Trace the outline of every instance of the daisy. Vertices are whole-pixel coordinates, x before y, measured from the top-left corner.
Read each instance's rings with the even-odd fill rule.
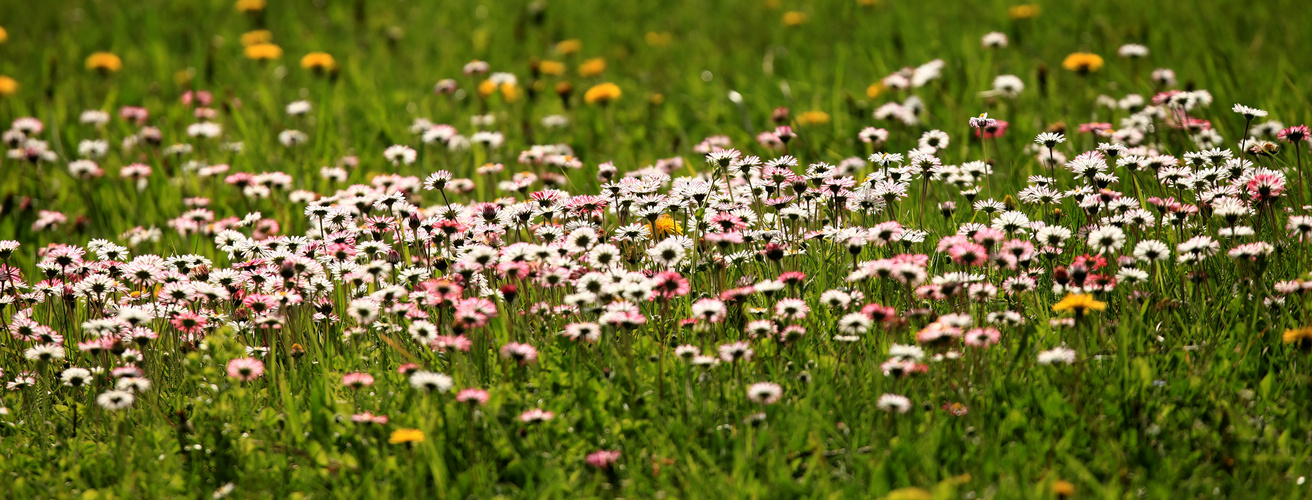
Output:
[[[262,376],[264,372],[264,365],[260,360],[250,357],[233,359],[229,361],[226,366],[226,370],[229,377],[247,382],[252,381]]]
[[[760,382],[751,385],[747,390],[747,395],[748,399],[759,404],[766,405],[771,405],[776,403],[781,399],[782,393],[782,388],[777,384],[770,382]]]
[[[416,150],[404,145],[393,145],[385,149],[383,154],[385,159],[395,166],[403,164],[408,165],[413,164],[417,157]]]
[[[883,394],[878,399],[876,403],[877,408],[889,413],[897,413],[901,414],[906,413],[910,410],[912,404],[909,398],[901,395],[891,394]]]
[[[454,384],[454,380],[448,375],[421,370],[416,370],[409,375],[409,383],[413,388],[422,390],[430,393],[434,391],[441,393],[449,392]]]
[[[109,390],[97,396],[96,400],[99,405],[106,410],[111,411],[115,411],[131,407],[135,399],[134,395],[130,392],[121,390]]]

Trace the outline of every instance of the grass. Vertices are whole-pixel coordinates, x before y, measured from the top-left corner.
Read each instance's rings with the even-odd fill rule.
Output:
[[[0,99],[0,124],[35,116],[55,162],[0,158],[0,239],[20,243],[3,268],[22,277],[0,286],[0,321],[13,327],[0,350],[0,482],[14,498],[298,497],[716,497],[1053,498],[1304,497],[1312,436],[1306,294],[1287,290],[1307,278],[1308,248],[1285,226],[1300,214],[1301,173],[1312,151],[1268,135],[1276,154],[1247,156],[1235,146],[1250,127],[1231,105],[1253,105],[1289,127],[1312,120],[1312,55],[1302,49],[1311,16],[1296,2],[1049,2],[1031,19],[1011,19],[1012,3],[812,2],[278,2],[245,14],[226,1],[0,3],[0,71],[20,86]],[[701,204],[660,183],[658,195],[671,195],[649,219],[635,210],[538,215],[533,224],[594,225],[615,244],[624,273],[676,271],[691,289],[672,298],[566,297],[576,290],[461,266],[476,237],[401,244],[416,228],[357,233],[360,268],[396,264],[370,279],[316,248],[289,277],[215,243],[223,226],[243,235],[324,237],[295,189],[351,206],[340,190],[385,179],[416,184],[437,170],[474,181],[470,190],[407,188],[401,198],[440,219],[445,204],[513,203],[553,186],[573,196],[603,193],[598,165],[612,161],[622,175],[677,158],[670,176],[713,181],[717,193]],[[1089,215],[1069,195],[1050,207],[1021,199],[1030,175],[1049,175],[1032,140],[1041,131],[1066,131],[1056,152],[1071,158],[1109,140],[1078,131],[1080,124],[1106,122],[1123,131],[1131,111],[1100,106],[1097,99],[1172,90],[1208,90],[1215,102],[1189,110],[1224,138],[1218,146],[1282,176],[1287,191],[1271,200],[1247,188],[1256,170],[1188,185],[1111,164],[1109,190],[1148,209],[1157,225],[1124,224],[1125,245],[1101,252],[1116,287],[1059,285],[1081,256],[1100,254],[1086,234],[1116,208],[1103,199]],[[907,154],[927,130],[944,130],[952,143],[935,153],[945,166],[990,159],[993,173],[971,179],[984,199],[1073,232],[1061,252],[1014,266],[962,264],[954,253],[975,248],[943,238],[999,220],[946,180],[909,182],[906,198],[875,210],[845,210],[824,199],[797,201],[802,217],[785,223],[770,206],[759,176],[722,195],[726,175],[695,149],[706,138],[723,134],[743,155],[783,156],[757,142],[779,107],[788,107],[794,175],[807,175],[807,165],[859,159],[845,175],[858,184],[885,172],[863,159],[878,150]],[[205,282],[223,268],[266,269],[265,285],[232,288],[234,296],[164,305],[173,286],[130,281],[122,263],[146,255],[203,257],[206,266],[169,264],[180,283]],[[1021,275],[1035,278],[1035,290],[969,301],[962,293],[904,285],[892,278],[848,279],[854,270],[905,254],[921,255],[927,278],[971,271],[995,287]],[[620,227],[668,215],[693,248],[672,268],[646,256],[659,240],[622,241]],[[142,326],[159,337],[84,351],[104,319],[123,317],[123,305],[155,311]],[[453,126],[466,136],[480,129],[504,134],[499,148],[427,145],[410,128],[418,117]],[[1207,148],[1159,116],[1140,144],[1176,158]],[[131,256],[82,266],[50,265],[65,245],[105,247],[100,238],[127,246]],[[888,227],[891,222],[926,239],[855,245],[823,228]],[[484,76],[461,73],[474,58],[516,76],[515,97],[476,95]],[[944,61],[940,77],[912,90],[871,87],[896,71],[937,60]],[[103,177],[75,178],[67,168],[84,140],[107,140]],[[189,137],[197,109],[180,101],[186,91],[209,91],[219,138]],[[287,173],[291,185],[254,198],[224,179],[235,173]],[[601,265],[584,250],[527,266],[537,279],[558,265],[571,281]],[[421,291],[427,279],[464,283],[463,305],[382,296]],[[581,168],[521,164],[517,159],[534,144],[565,144]],[[596,343],[559,336],[570,325],[608,322],[630,306],[644,321],[639,327],[604,326]],[[725,244],[709,218],[727,202],[747,218],[746,242]],[[99,297],[38,284],[46,278],[84,283],[95,273],[116,277],[124,289]],[[689,344],[708,357],[741,340],[754,354],[706,368],[678,358],[675,347]],[[243,58],[242,34],[267,28],[284,56],[264,63]],[[871,118],[876,108],[915,95],[925,107],[916,126]],[[121,146],[142,127],[117,116],[121,106],[144,106],[161,143]],[[468,351],[432,349],[409,332],[424,324],[473,344]],[[983,112],[1010,123],[1003,137],[985,143],[975,139],[967,120]],[[399,369],[408,364],[451,377],[452,390],[422,391]],[[1209,205],[1212,187],[1227,188],[1245,210],[1230,224]],[[522,226],[510,226],[492,253],[499,257],[542,237]],[[914,376],[885,375],[905,344],[924,348]],[[1017,75],[1026,86],[1017,99],[983,96],[999,74]],[[1070,52],[1099,53],[1106,66],[1087,75],[1061,68]],[[1167,245],[1166,261],[1117,261],[1147,239]],[[183,214],[201,205],[213,213],[201,232],[174,230]],[[1216,254],[1189,263],[1181,246],[1197,236],[1217,242]],[[113,411],[96,398],[134,380],[131,406]],[[87,70],[86,58],[99,50],[117,54],[123,67],[114,73]],[[585,103],[585,91],[607,81],[623,93],[606,106]],[[988,349],[965,345],[960,335],[988,325],[1001,339]],[[1201,208],[1171,225],[1154,196]],[[855,315],[876,321],[852,343],[833,338]],[[1053,306],[1083,292],[1106,308],[1078,313]],[[230,361],[258,358],[265,371],[245,381],[229,372]],[[336,59],[333,71],[303,70],[300,57],[321,50]],[[759,324],[806,331],[788,342],[748,332]],[[499,354],[511,342],[533,346],[536,361],[520,363]],[[763,405],[748,396],[758,382],[778,384],[779,401]],[[1064,192],[1092,182],[1058,166],[1054,186]],[[406,144],[418,153],[413,164],[393,165],[382,152]],[[70,368],[103,369],[78,389],[60,379]],[[873,125],[891,134],[881,149],[859,141],[858,132]],[[784,297],[806,301],[805,319],[775,314]],[[1229,251],[1260,241],[1271,249],[1258,259],[1231,258]],[[1132,42],[1152,50],[1143,61],[1116,57],[1117,48]],[[907,413],[888,412],[878,404],[885,394],[908,397]],[[359,160],[338,182],[320,175],[349,156]],[[141,185],[119,177],[133,162],[152,167]],[[979,38],[992,30],[1008,34],[1008,48],[986,49]],[[535,75],[532,61],[564,62],[563,75]],[[455,401],[461,389],[487,390],[486,405]],[[111,114],[103,128],[79,123],[85,109]],[[498,187],[524,171],[536,176],[518,193]],[[1043,246],[1036,231],[1007,230],[1005,238]],[[350,373],[368,373],[373,385],[354,390],[342,383]],[[1072,363],[1040,363],[1061,346],[1074,350]],[[306,133],[306,143],[288,148],[278,138],[287,129]],[[21,328],[28,318],[61,336],[44,339]],[[269,314],[237,299],[262,295],[276,305]],[[770,287],[786,270],[806,275],[796,286]],[[579,298],[577,314],[547,313],[536,303],[556,307]],[[34,228],[44,210],[67,217],[53,228]],[[1150,77],[1156,68],[1171,68],[1179,81],[1163,86]],[[603,72],[581,77],[578,69],[593,57],[605,60]],[[190,335],[181,319],[189,311],[209,323]],[[787,248],[777,261],[763,253],[766,236]],[[825,304],[830,289],[853,297],[850,307]],[[360,319],[355,306],[382,302],[382,314]],[[890,318],[860,312],[867,302],[891,307]],[[34,349],[52,343],[64,356],[43,360]],[[545,423],[522,421],[535,408],[554,413]],[[308,100],[309,114],[289,116],[286,105]],[[158,228],[158,238],[133,241],[134,229]],[[457,94],[433,91],[442,78],[455,79]],[[266,222],[236,226],[236,220],[256,211]],[[723,297],[725,312],[694,318]],[[205,177],[200,168],[221,163],[230,171]],[[474,230],[483,205],[459,220]],[[1225,237],[1232,226],[1250,227],[1252,236]],[[190,154],[167,154],[173,144],[193,145]],[[651,276],[627,276],[640,293]],[[564,40],[578,40],[578,52],[561,53]],[[485,163],[505,164],[502,172],[478,172]],[[597,451],[621,452],[606,467]],[[275,251],[259,255],[275,263],[290,258]],[[388,422],[353,422],[367,412]],[[1119,271],[1146,273],[1137,285]],[[1022,321],[993,322],[1006,311]]]

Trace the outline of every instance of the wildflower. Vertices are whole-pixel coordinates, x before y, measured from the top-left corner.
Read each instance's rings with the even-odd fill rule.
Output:
[[[485,405],[489,398],[489,393],[484,390],[472,388],[468,388],[460,391],[455,398],[457,402],[466,403],[477,406]]]
[[[385,159],[389,161],[394,166],[403,164],[408,165],[412,164],[417,159],[417,152],[413,149],[404,145],[395,145],[387,147],[383,154]]]
[[[282,49],[277,45],[270,43],[256,43],[258,44],[249,45],[244,48],[244,56],[252,60],[265,61],[278,59],[282,57],[283,53]]]
[[[556,43],[555,50],[562,55],[569,55],[578,52],[582,47],[582,42],[577,39],[567,39]]]
[[[1312,327],[1300,327],[1300,328],[1285,330],[1282,335],[1282,341],[1287,344],[1291,344],[1302,350],[1312,350]]]
[[[512,342],[505,345],[499,350],[502,358],[516,361],[521,366],[537,362],[538,356],[538,351],[533,346],[526,344]]]
[[[761,382],[750,385],[747,391],[747,395],[748,399],[759,404],[766,405],[771,405],[778,402],[782,395],[782,388],[777,384],[769,382]]]
[[[830,122],[830,115],[822,111],[813,110],[800,113],[796,118],[798,125],[804,126],[815,125],[822,125]]]
[[[226,366],[226,370],[229,377],[246,382],[252,381],[262,376],[264,372],[264,365],[260,360],[250,357],[230,360]]]
[[[1277,138],[1288,143],[1312,142],[1312,132],[1307,125],[1299,125],[1284,129],[1277,133]]]
[[[1016,20],[1032,19],[1038,15],[1040,11],[1039,6],[1034,4],[1023,4],[1010,7],[1008,10],[1008,15],[1011,19]]]
[[[266,7],[266,0],[238,0],[235,5],[236,11],[244,13],[257,13],[263,11]]]
[[[257,30],[254,30],[244,33],[240,37],[240,42],[243,47],[247,47],[262,44],[271,43],[273,38],[271,31],[264,29]]]
[[[1006,48],[1008,44],[1008,38],[1004,33],[998,32],[991,32],[984,35],[981,40],[981,43],[984,48],[995,49]]]
[[[92,54],[87,58],[85,63],[87,69],[98,71],[105,74],[118,72],[122,67],[122,61],[117,55],[107,52],[97,52]]]
[[[336,63],[334,59],[330,54],[323,52],[311,52],[302,57],[300,64],[302,68],[319,72],[324,72],[336,70]]]
[[[910,409],[912,404],[909,398],[901,395],[891,394],[883,394],[878,399],[876,403],[878,409],[891,413],[907,413]]]
[[[359,372],[347,373],[342,378],[342,383],[343,385],[352,389],[360,389],[364,387],[370,386],[375,382],[374,377],[366,373]]]
[[[1268,112],[1266,111],[1250,107],[1236,103],[1233,106],[1232,111],[1244,117],[1245,119],[1250,120],[1267,116]]]
[[[593,58],[585,61],[579,66],[578,71],[579,75],[585,78],[588,78],[600,75],[606,68],[606,61],[602,58]]]
[[[1074,496],[1075,492],[1075,488],[1073,484],[1067,481],[1059,480],[1053,483],[1052,488],[1053,494],[1060,498],[1066,498]]]
[[[402,428],[392,432],[389,438],[389,444],[404,444],[425,442],[425,436],[423,431],[411,428]]]
[[[1053,306],[1053,310],[1059,312],[1073,311],[1077,317],[1083,315],[1088,311],[1102,311],[1106,309],[1107,304],[1096,300],[1091,295],[1083,294],[1070,294]]]
[[[115,411],[131,407],[135,400],[135,396],[131,392],[120,390],[109,390],[97,396],[96,403],[106,410],[111,411]]]
[[[584,97],[586,103],[591,104],[600,104],[604,105],[618,99],[621,95],[621,89],[613,83],[607,82],[593,86],[586,91]]]
[[[806,23],[808,21],[808,17],[805,13],[797,11],[789,11],[784,14],[782,20],[783,24],[790,27],[799,26]]]
[[[533,424],[542,423],[554,419],[555,415],[553,412],[543,410],[539,408],[535,408],[521,413],[518,418],[522,423]]]
[[[428,392],[436,391],[440,393],[448,392],[454,386],[454,380],[448,375],[421,370],[417,370],[410,373],[409,378],[409,382],[412,387]]]
[[[16,94],[20,87],[19,83],[14,79],[8,76],[0,75],[0,97],[7,97]]]
[[[585,460],[589,465],[603,470],[608,469],[620,458],[622,452],[616,451],[599,450],[586,456]]]
[[[1075,351],[1064,347],[1057,347],[1050,350],[1043,351],[1038,354],[1037,359],[1038,363],[1042,365],[1063,364],[1071,364],[1076,360],[1076,355]]]
[[[67,369],[62,372],[60,377],[64,384],[69,387],[80,388],[91,380],[91,372],[83,368],[73,367]]]
[[[1078,52],[1068,55],[1063,61],[1062,65],[1065,70],[1076,72],[1082,75],[1095,72],[1102,68],[1104,62],[1102,58],[1095,54]]]

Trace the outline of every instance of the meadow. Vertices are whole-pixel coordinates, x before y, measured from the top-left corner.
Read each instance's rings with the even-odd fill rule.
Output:
[[[1311,180],[1312,52],[1304,51],[1312,18],[1306,3],[1217,1],[911,2],[889,0],[563,1],[52,1],[0,4],[0,428],[0,497],[9,498],[1180,498],[1307,498],[1312,464]]]

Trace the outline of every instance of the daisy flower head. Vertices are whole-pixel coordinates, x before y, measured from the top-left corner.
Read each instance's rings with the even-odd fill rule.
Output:
[[[1076,352],[1071,349],[1063,347],[1057,347],[1052,349],[1040,352],[1037,356],[1038,363],[1042,365],[1065,364],[1072,364],[1076,359]]]
[[[232,359],[227,363],[226,368],[227,373],[230,378],[237,379],[246,382],[252,381],[259,378],[263,375],[265,367],[262,361],[252,357]]]
[[[410,165],[417,159],[417,152],[408,146],[402,145],[393,145],[385,149],[383,154],[385,159],[394,165]]]
[[[771,405],[776,403],[782,398],[782,388],[778,384],[770,382],[757,382],[748,387],[747,392],[748,399],[756,403],[764,405]]]
[[[907,413],[911,408],[912,404],[909,398],[901,395],[893,394],[883,394],[878,399],[876,403],[877,408],[886,412],[902,414]]]
[[[467,388],[458,392],[455,398],[457,402],[466,403],[475,406],[481,406],[487,403],[490,397],[489,393],[485,390],[474,388]]]
[[[108,411],[117,411],[131,407],[135,401],[135,397],[132,392],[121,390],[109,390],[97,396],[96,401],[99,406]]]
[[[1066,138],[1063,134],[1054,132],[1045,132],[1038,134],[1034,142],[1039,145],[1050,149],[1055,147],[1057,145],[1065,142]]]

